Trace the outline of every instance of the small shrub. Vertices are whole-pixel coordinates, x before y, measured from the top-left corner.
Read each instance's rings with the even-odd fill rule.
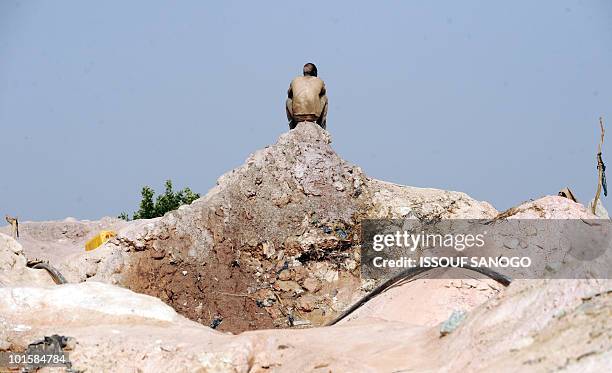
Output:
[[[190,204],[195,200],[199,198],[201,194],[195,193],[187,187],[174,193],[171,179],[165,182],[165,192],[157,197],[154,202],[155,191],[148,186],[144,186],[141,191],[141,200],[139,210],[133,214],[133,219],[148,219],[162,216],[166,213],[178,209],[181,205]],[[128,213],[122,212],[118,217],[125,220],[130,220]]]

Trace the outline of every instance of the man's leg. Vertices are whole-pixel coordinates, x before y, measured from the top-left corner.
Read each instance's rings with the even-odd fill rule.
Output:
[[[320,98],[321,102],[321,107],[323,108],[321,114],[318,119],[317,122],[323,129],[326,129],[326,120],[328,108],[328,103],[327,96],[325,95]]]
[[[289,122],[289,127],[290,129],[294,129],[296,125],[295,121],[293,120],[292,109],[292,99],[290,98],[289,97],[286,101],[286,110],[287,118]]]

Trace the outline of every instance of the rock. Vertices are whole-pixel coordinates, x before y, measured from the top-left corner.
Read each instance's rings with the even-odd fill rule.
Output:
[[[304,266],[298,266],[293,269],[293,279],[296,281],[301,283],[310,273],[308,269]]]
[[[314,296],[308,295],[304,295],[299,298],[298,303],[298,307],[303,310],[307,312],[309,312],[316,308],[316,299]]]
[[[150,253],[151,258],[156,259],[163,259],[165,256],[165,251],[161,250],[151,250]]]
[[[37,269],[31,269],[26,266],[27,262],[22,246],[10,236],[0,233],[0,288],[6,286],[15,286],[24,284],[40,286],[53,285],[53,280],[45,270]]]
[[[278,278],[281,280],[286,281],[291,279],[291,274],[289,270],[285,270],[281,271]]]
[[[46,288],[30,287],[10,287],[0,288],[0,309],[5,311],[24,308],[32,315],[40,315],[38,322],[54,324],[55,317],[59,320],[65,319],[71,322],[87,322],[88,318],[94,315],[100,320],[107,318],[128,317],[170,322],[176,320],[178,316],[174,310],[157,299],[143,294],[138,294],[126,289],[99,282],[87,282],[78,284],[68,284]]]
[[[76,340],[72,337],[68,337],[66,340],[66,345],[63,349],[66,351],[73,351],[75,348],[77,344]]]
[[[7,235],[3,234],[0,233],[0,247],[3,247],[3,250],[16,255],[19,256],[23,255],[23,248],[16,240],[11,237]]]
[[[296,327],[301,327],[310,326],[311,324],[312,323],[308,320],[301,320],[297,319],[293,321],[293,326]]]
[[[303,289],[301,287],[297,282],[293,281],[276,281],[274,285],[274,287],[278,290],[283,292],[288,293],[292,296],[294,296],[298,294],[303,293]]]
[[[303,286],[307,291],[311,292],[315,292],[321,288],[321,286],[320,282],[316,279],[312,277],[309,277],[304,280],[303,285]]]
[[[0,339],[0,351],[7,351],[11,349],[11,343],[5,340]]]
[[[262,242],[262,250],[264,255],[269,259],[273,257],[276,253],[274,246],[268,242],[264,242],[263,244]]]

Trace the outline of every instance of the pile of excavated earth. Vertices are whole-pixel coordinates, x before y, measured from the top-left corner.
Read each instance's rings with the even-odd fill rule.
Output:
[[[20,222],[20,241],[10,239],[8,227],[0,228],[0,351],[22,351],[32,342],[56,334],[69,337],[69,356],[75,371],[269,372],[490,371],[552,371],[612,371],[612,282],[608,280],[515,280],[507,287],[459,268],[449,280],[426,274],[389,289],[334,326],[324,326],[376,285],[360,278],[360,223],[363,219],[390,218],[431,220],[456,218],[595,219],[584,206],[558,196],[549,196],[517,206],[500,215],[494,207],[458,192],[402,186],[368,178],[361,169],[342,160],[332,148],[329,134],[313,123],[304,123],[280,137],[277,143],[251,155],[244,165],[220,177],[216,186],[203,197],[158,219],[129,221],[107,218],[97,221]],[[46,261],[61,272],[69,284],[56,285],[45,270],[28,268],[26,262],[37,259]],[[84,243],[101,230],[114,230],[119,234],[94,251],[84,252]]]

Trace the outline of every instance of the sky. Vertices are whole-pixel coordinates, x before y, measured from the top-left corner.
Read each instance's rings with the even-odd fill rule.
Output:
[[[593,198],[597,183],[595,155],[599,138],[599,115],[612,130],[612,2],[608,1],[310,1],[306,2],[200,1],[4,1],[0,1],[0,146],[3,160],[0,169],[0,214],[18,215],[21,220],[94,219],[137,210],[142,186],[149,185],[161,192],[165,179],[205,194],[222,174],[242,164],[249,154],[274,142],[288,128],[284,108],[287,86],[306,62],[315,62],[328,90],[329,103],[328,126],[336,151],[346,160],[361,167],[371,177],[406,185],[462,191],[477,199],[489,201],[499,210],[570,187],[582,203]],[[603,149],[604,161],[612,161],[611,136]]]

